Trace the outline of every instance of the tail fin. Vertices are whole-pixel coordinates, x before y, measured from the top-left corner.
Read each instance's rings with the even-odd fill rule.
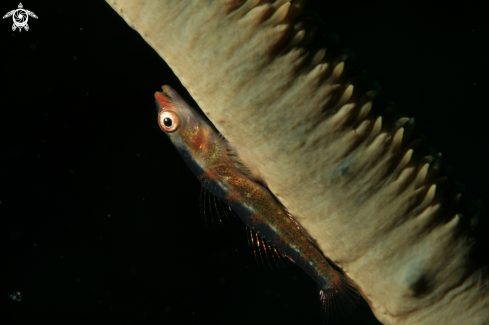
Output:
[[[320,297],[321,311],[321,325],[327,325],[340,324],[354,312],[361,300],[360,295],[357,290],[346,276],[342,275],[339,280],[334,283],[333,287],[325,289],[320,289],[319,293]]]

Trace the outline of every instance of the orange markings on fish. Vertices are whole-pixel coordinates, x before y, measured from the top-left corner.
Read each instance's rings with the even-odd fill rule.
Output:
[[[155,94],[158,112],[158,122],[161,128],[169,137],[184,160],[205,188],[227,204],[243,221],[248,227],[252,229],[264,240],[273,246],[309,274],[318,285],[323,313],[323,320],[341,318],[353,310],[358,301],[358,296],[349,279],[337,269],[333,267],[301,226],[285,209],[267,188],[252,180],[249,170],[237,154],[231,155],[233,148],[219,133],[213,125],[192,108],[169,86],[163,86],[163,91]],[[341,310],[346,313],[340,315]]]

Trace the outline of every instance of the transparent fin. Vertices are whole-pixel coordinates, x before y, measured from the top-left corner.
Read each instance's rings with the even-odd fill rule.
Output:
[[[255,258],[256,263],[259,268],[270,269],[277,269],[286,268],[286,262],[288,258],[277,250],[276,248],[263,238],[252,229],[246,227],[246,233],[249,245]]]
[[[316,240],[311,237],[307,232],[300,224],[290,213],[284,206],[283,208],[286,214],[289,218],[296,226],[299,231],[315,246],[318,248],[319,247]]]
[[[240,171],[243,175],[252,180],[259,183],[265,187],[267,186],[265,182],[258,169],[252,160],[246,155],[242,152],[239,151],[237,147],[232,146],[232,144],[226,141],[226,151],[227,155],[233,164],[236,169]]]
[[[212,229],[218,229],[234,223],[237,217],[228,206],[216,197],[213,193],[212,189],[209,189],[210,185],[208,182],[201,187],[200,200],[199,204],[201,217],[204,224],[207,228]]]
[[[321,324],[326,325],[341,324],[351,316],[356,309],[361,300],[361,296],[348,278],[342,275],[340,279],[332,288],[324,289],[320,289],[319,293],[321,309]]]

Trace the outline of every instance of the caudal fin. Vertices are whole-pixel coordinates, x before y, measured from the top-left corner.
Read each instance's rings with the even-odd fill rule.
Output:
[[[320,297],[321,311],[321,325],[327,325],[340,324],[354,312],[361,300],[360,294],[347,277],[343,275],[334,285],[332,288],[325,289],[321,289],[319,293]]]

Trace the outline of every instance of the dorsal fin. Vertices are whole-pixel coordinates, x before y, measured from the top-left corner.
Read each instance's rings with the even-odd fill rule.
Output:
[[[292,215],[287,209],[287,208],[283,206],[283,209],[288,217],[296,226],[299,231],[315,246],[319,249],[319,247],[316,240],[309,235],[308,233],[302,226]]]
[[[236,151],[230,146],[228,145],[226,149],[228,157],[229,157],[233,164],[235,168],[239,170],[242,174],[249,178],[253,178],[253,174],[251,170],[246,165],[238,155]]]
[[[288,258],[277,249],[265,239],[252,229],[246,226],[246,233],[249,245],[255,258],[258,267],[268,269],[276,269],[285,268]]]
[[[230,143],[226,139],[226,147],[227,155],[233,164],[236,169],[237,169],[244,175],[248,178],[256,182],[261,183],[265,188],[267,185],[254,163],[247,155],[242,152],[236,147],[235,147]]]

